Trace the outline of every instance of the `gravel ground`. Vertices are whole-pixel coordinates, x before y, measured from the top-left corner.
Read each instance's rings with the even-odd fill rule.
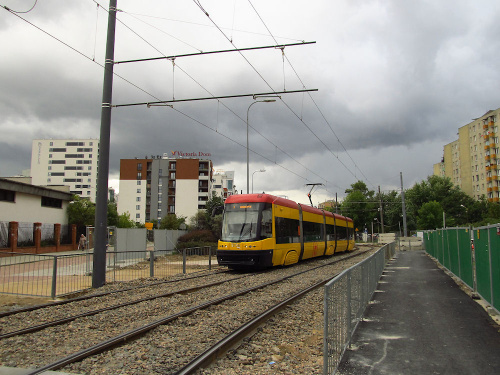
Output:
[[[354,258],[335,266],[331,266],[237,298],[206,309],[157,328],[141,338],[126,343],[114,349],[66,367],[62,371],[84,374],[171,374],[208,347],[259,313],[302,288],[359,262],[361,258]],[[275,279],[325,261],[321,259],[290,267],[277,269],[258,275],[249,274],[245,279],[230,282],[189,294],[177,294],[171,297],[152,300],[76,320],[68,324],[49,328],[36,333],[0,340],[0,365],[16,367],[39,367],[113,336],[160,318],[227,294]],[[266,326],[246,343],[253,346],[232,351],[220,362],[223,368],[216,370],[205,369],[211,373],[261,373],[253,371],[247,372],[250,365],[263,373],[320,373],[322,361],[322,289],[315,299],[309,300],[315,292],[284,312],[282,317],[272,319],[269,324],[276,322],[279,326],[272,328]],[[48,320],[97,308],[104,304],[138,298],[139,290],[109,296],[1,318],[0,325],[11,331],[17,326]],[[176,290],[223,277],[228,278],[228,274],[220,274],[201,279],[187,280],[175,286]],[[140,295],[165,292],[174,288],[173,283],[141,289]],[[256,357],[245,355],[256,352]],[[262,342],[256,341],[259,336],[263,337]],[[242,275],[229,274],[233,277]]]

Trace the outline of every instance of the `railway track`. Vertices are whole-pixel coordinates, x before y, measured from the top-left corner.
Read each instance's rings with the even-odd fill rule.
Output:
[[[39,332],[26,332],[21,338],[13,335],[0,341],[0,360],[8,365],[4,360],[5,356],[16,353],[22,357],[22,353],[17,353],[19,344],[30,352],[31,360],[17,365],[38,366],[42,363],[51,362],[30,373],[35,374],[64,367],[65,371],[73,371],[81,373],[94,373],[92,368],[105,368],[111,372],[118,370],[112,366],[131,366],[131,374],[135,366],[151,368],[138,368],[135,373],[147,372],[156,373],[192,373],[199,363],[206,365],[209,358],[235,342],[224,338],[228,332],[241,328],[242,324],[251,320],[283,299],[290,299],[300,290],[321,285],[332,277],[334,268],[341,270],[357,262],[353,260],[368,253],[357,252],[346,256],[330,258],[334,262],[328,263],[323,260],[301,264],[294,267],[275,270],[257,275],[232,275],[231,280],[221,281],[207,288],[194,287],[185,289],[186,295],[180,295],[180,290],[132,304],[110,308],[84,316],[76,315],[70,322],[59,322],[65,326],[46,328]],[[37,355],[39,350],[29,350],[30,343],[43,347],[45,353],[52,346],[51,355]],[[59,340],[72,345],[63,345],[64,350],[55,350],[53,342]],[[206,349],[224,341],[231,342],[218,349]],[[211,352],[206,359],[197,358],[202,352]],[[249,326],[239,334],[247,335],[249,329],[254,329]],[[312,263],[324,263],[312,269]],[[149,348],[145,353],[136,348]],[[133,324],[125,324],[124,319]],[[236,341],[242,337],[236,335]],[[130,321],[130,316],[137,318]],[[153,306],[147,305],[154,301]],[[109,323],[114,327],[110,330]]]

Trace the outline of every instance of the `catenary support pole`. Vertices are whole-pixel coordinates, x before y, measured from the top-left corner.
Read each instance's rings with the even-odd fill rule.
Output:
[[[102,102],[98,170],[95,223],[94,240],[94,251],[92,281],[92,287],[97,288],[105,285],[106,255],[107,223],[107,205],[109,162],[111,117],[113,74],[114,54],[115,34],[116,22],[117,0],[110,0],[109,5],[109,11],[104,76]]]
[[[407,237],[407,227],[406,216],[405,201],[405,197],[403,185],[403,179],[402,172],[400,172],[401,186],[401,191],[402,205],[403,225],[403,231],[404,237]]]
[[[378,186],[379,200],[379,206],[381,225],[381,233],[385,233],[384,228],[383,210],[382,200],[380,186]]]

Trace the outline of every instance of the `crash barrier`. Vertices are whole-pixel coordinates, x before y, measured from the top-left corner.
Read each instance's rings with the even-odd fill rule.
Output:
[[[324,291],[324,339],[323,358],[324,362],[323,375],[334,374],[357,326],[360,321],[367,306],[372,297],[387,261],[394,256],[397,244],[393,242],[382,247],[373,255],[354,266],[344,271],[326,284]]]
[[[459,278],[498,312],[500,311],[500,225],[496,225],[474,228],[448,228],[424,232],[424,244],[427,253],[437,259],[440,264]]]
[[[7,252],[0,252],[0,293],[22,295],[49,297],[53,298],[78,292],[90,288],[92,284],[93,252],[76,253],[63,255],[47,254],[23,254]],[[134,280],[141,278],[155,277],[159,278],[181,274],[187,274],[211,269],[215,256],[215,251],[210,247],[197,247],[180,250],[132,251],[106,251],[106,283]]]

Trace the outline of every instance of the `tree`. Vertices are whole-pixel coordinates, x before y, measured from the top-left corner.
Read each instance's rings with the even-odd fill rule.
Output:
[[[130,213],[128,212],[126,212],[118,216],[116,227],[121,228],[133,228],[136,226],[134,221],[130,219]]]
[[[342,202],[341,209],[342,214],[353,219],[355,228],[358,228],[361,232],[366,225],[371,227],[371,222],[376,217],[378,205],[375,201],[374,196],[375,192],[368,189],[365,183],[361,181],[357,181],[356,183],[351,184],[351,189],[346,189],[345,191],[347,195]]]
[[[179,217],[174,213],[170,214],[169,214],[162,218],[160,225],[160,229],[163,229],[178,230],[181,225],[181,224],[185,224],[185,222],[186,218],[182,216]]]
[[[418,211],[418,229],[422,229],[426,230],[435,229],[443,226],[443,210],[440,203],[435,201],[424,203]]]
[[[224,201],[221,197],[217,197],[214,193],[211,198],[206,202],[206,211],[209,216],[222,213],[222,212],[224,205]]]
[[[69,224],[75,224],[78,226],[90,226],[94,225],[95,217],[95,204],[90,201],[89,199],[83,198],[77,195],[74,195],[72,200],[69,205],[67,211]]]
[[[198,210],[196,214],[189,219],[189,223],[190,229],[201,230],[203,230],[210,229],[210,225],[211,217],[205,210]]]
[[[119,220],[119,216],[117,210],[117,206],[115,202],[110,202],[108,203],[107,216],[107,225],[110,226],[117,226],[118,220]]]

